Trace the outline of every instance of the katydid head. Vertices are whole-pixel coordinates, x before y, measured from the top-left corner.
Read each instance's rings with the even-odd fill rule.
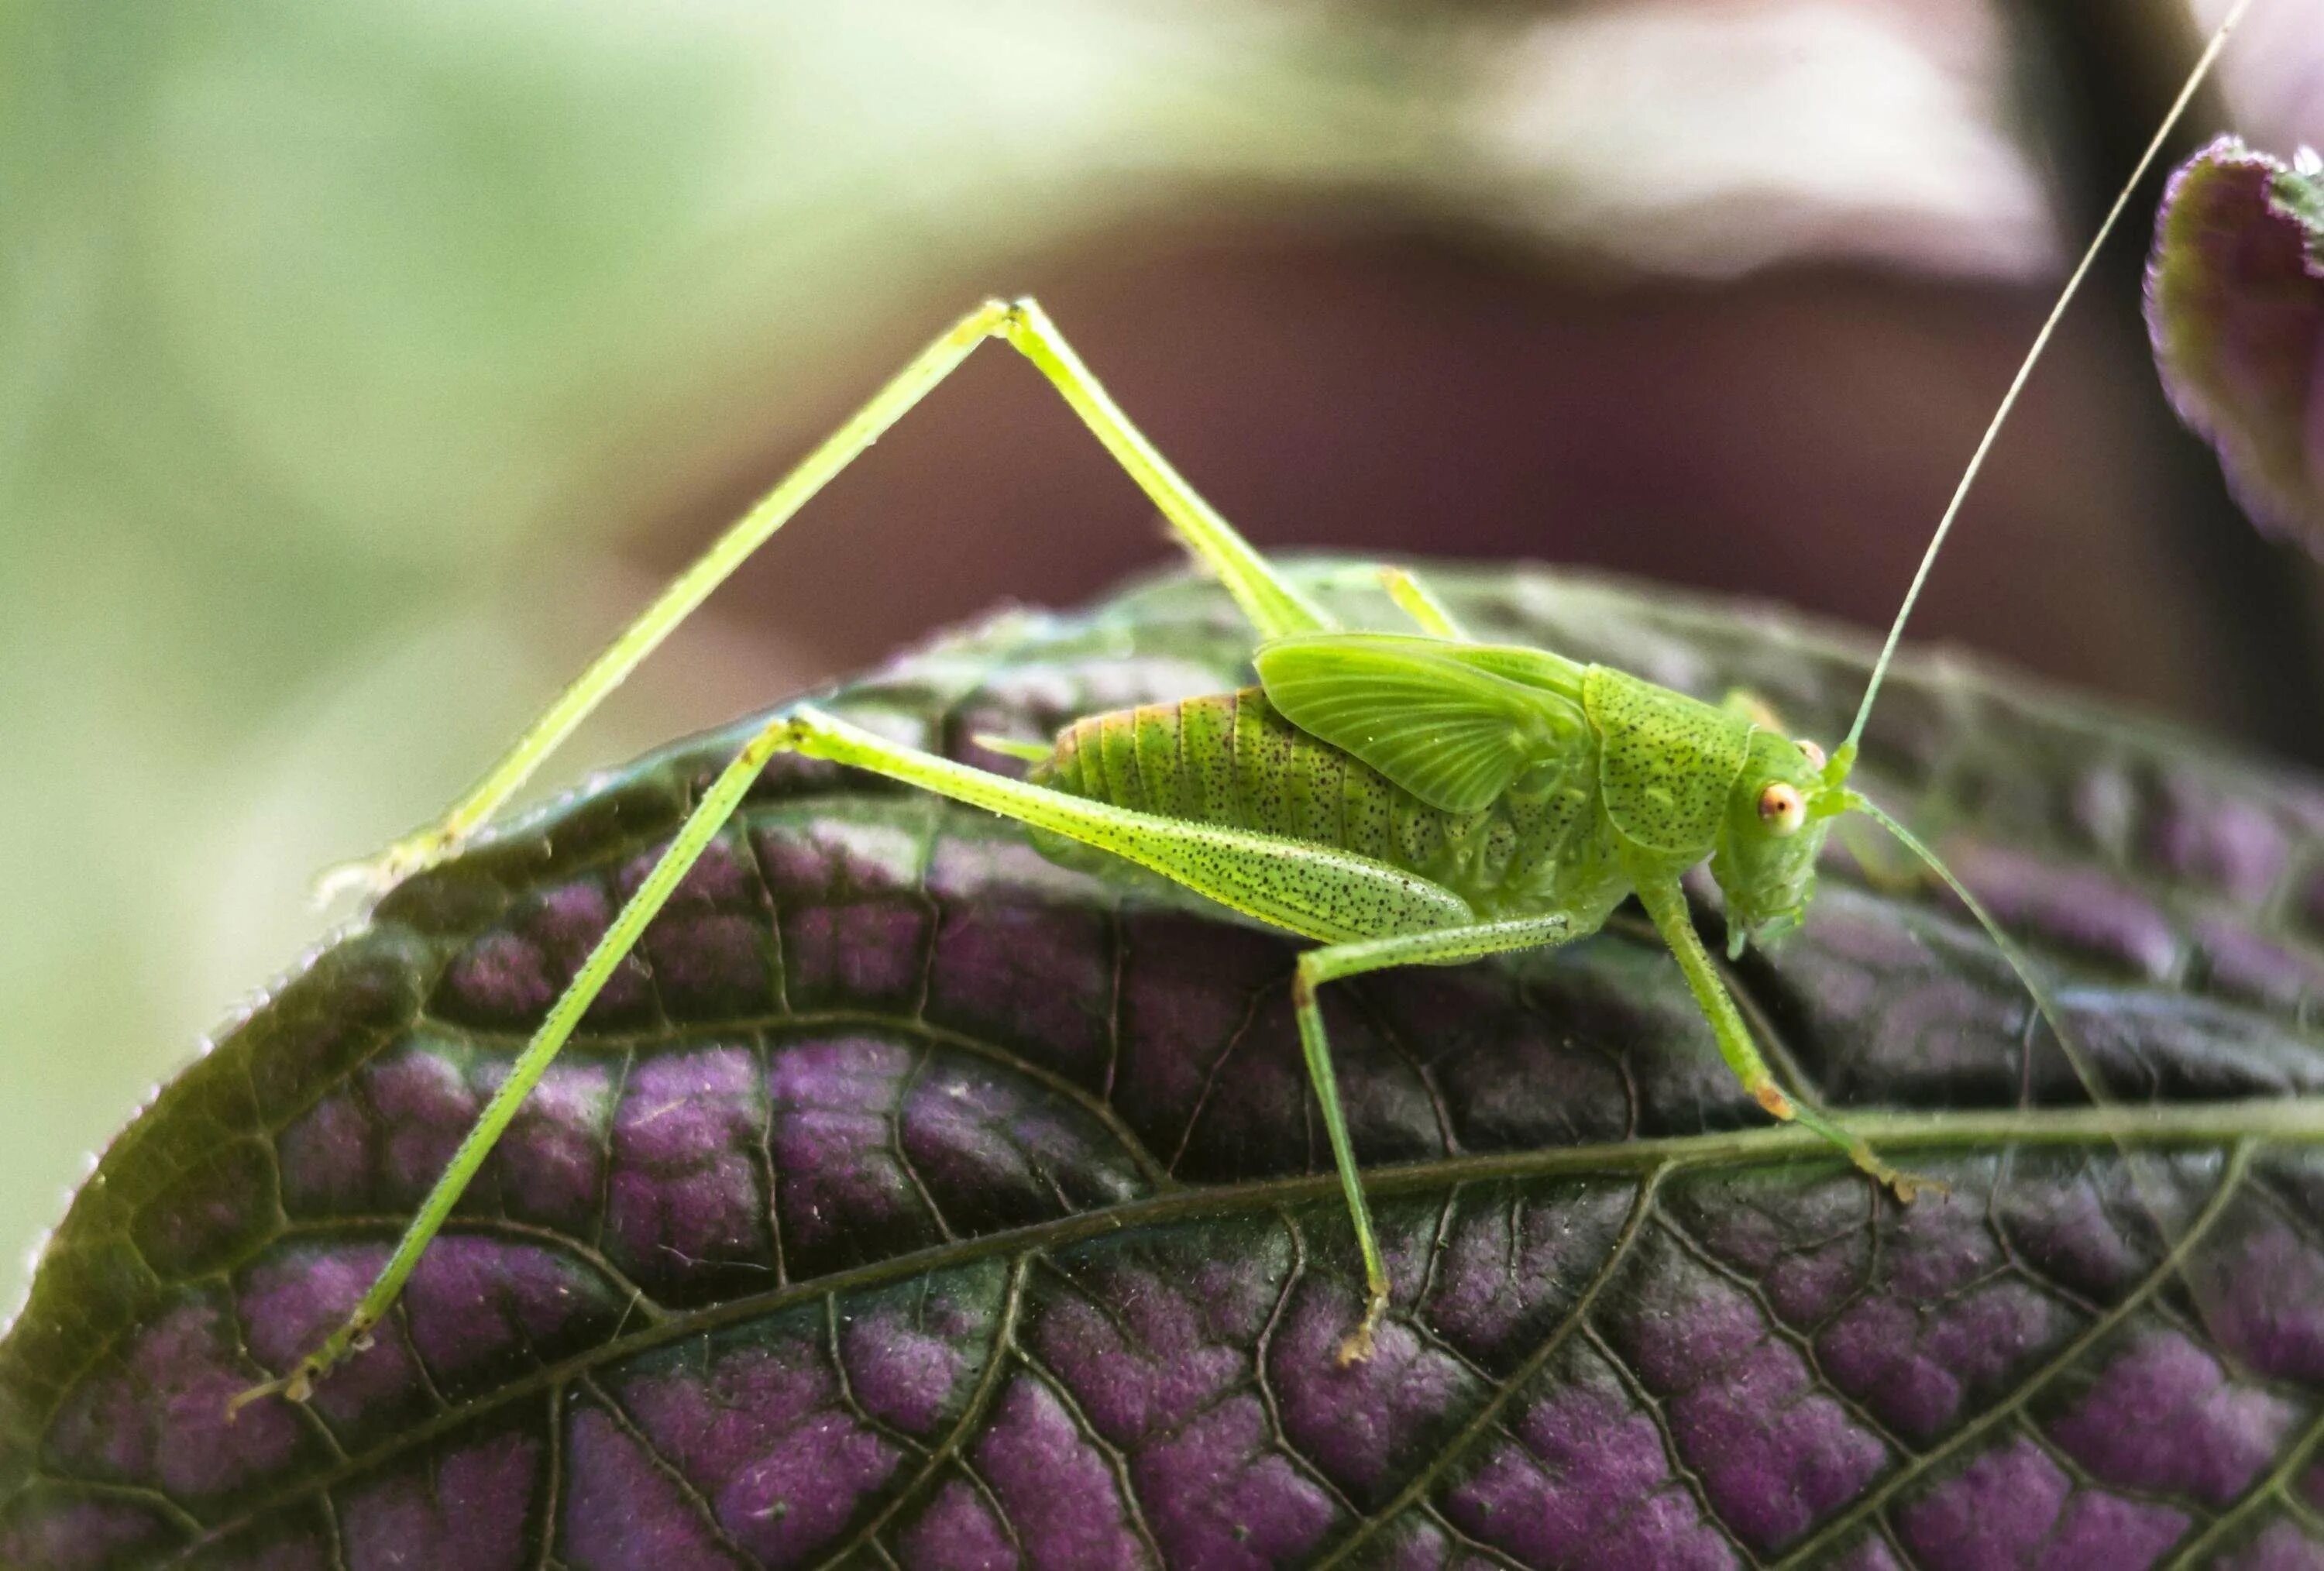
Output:
[[[1814,892],[1817,863],[1832,819],[1846,805],[1845,771],[1835,772],[1820,747],[1812,742],[1788,740],[1772,730],[1754,730],[1745,764],[1731,789],[1710,868],[1726,900],[1730,956],[1739,954],[1747,939],[1765,943],[1796,925]]]

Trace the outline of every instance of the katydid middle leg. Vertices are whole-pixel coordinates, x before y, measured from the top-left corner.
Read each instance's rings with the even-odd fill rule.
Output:
[[[1559,914],[1479,923],[1458,896],[1416,875],[1338,848],[1130,811],[998,777],[895,744],[812,711],[801,711],[798,751],[876,772],[1113,852],[1228,906],[1326,943],[1298,956],[1292,993],[1305,1056],[1355,1233],[1365,1277],[1365,1308],[1360,1323],[1342,1345],[1342,1362],[1370,1357],[1375,1326],[1388,1303],[1389,1284],[1364,1194],[1314,989],[1326,981],[1400,965],[1455,963],[1499,953],[1560,943],[1573,936],[1571,918]]]
[[[1328,1138],[1353,1221],[1366,1281],[1365,1307],[1358,1327],[1341,1344],[1340,1361],[1344,1364],[1370,1357],[1376,1326],[1388,1304],[1390,1284],[1363,1194],[1315,990],[1324,982],[1403,965],[1454,964],[1495,954],[1558,945],[1576,936],[1571,918],[1560,913],[1480,923],[1324,945],[1300,954],[1296,966],[1293,996],[1307,1069],[1323,1112]]]
[[[1379,570],[1380,582],[1392,601],[1427,633],[1455,642],[1469,642],[1469,637],[1447,605],[1409,569],[1388,566]]]
[[[869,770],[1116,853],[1231,908],[1326,943],[1298,956],[1293,996],[1306,1063],[1355,1231],[1365,1275],[1366,1306],[1360,1326],[1342,1345],[1343,1359],[1367,1358],[1390,1288],[1363,1193],[1315,993],[1322,982],[1398,965],[1456,963],[1493,954],[1563,942],[1573,934],[1570,917],[1560,914],[1479,923],[1458,896],[1416,875],[1344,850],[1252,832],[1160,818],[1049,791],[903,747],[812,711],[800,712],[798,751]]]

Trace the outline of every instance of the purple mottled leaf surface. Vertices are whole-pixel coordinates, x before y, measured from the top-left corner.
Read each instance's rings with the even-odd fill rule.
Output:
[[[2210,441],[2244,509],[2264,529],[2298,539],[2313,553],[2324,557],[2324,173],[2309,152],[2296,168],[2224,136],[2175,172],[2160,213],[2148,275],[2147,312],[2150,333],[2166,389],[2183,420]]]
[[[780,760],[598,1003],[365,1351],[298,1406],[226,1400],[286,1366],[346,1309],[532,1025],[741,732],[682,743],[505,830],[394,892],[232,1029],[118,1138],[47,1247],[30,1303],[0,1345],[0,1566],[44,1568],[965,1567],[2291,1567],[2324,1557],[2324,789],[1947,661],[1905,664],[1873,725],[1861,781],[1935,836],[2052,975],[2080,1054],[2062,1052],[1988,942],[1926,889],[1876,888],[1837,852],[1809,922],[1730,979],[1783,1073],[1949,1192],[1900,1206],[1807,1136],[1768,1125],[1722,1068],[1669,958],[1634,919],[1557,954],[1366,977],[1326,994],[1341,1075],[1397,1281],[1376,1359],[1340,1368],[1359,1275],[1291,1024],[1291,943],[1139,876],[1060,869],[1001,821],[831,768]],[[1073,620],[1018,614],[897,662],[830,700],[856,719],[993,766],[967,739],[1242,680],[1250,642],[1214,588],[1171,580]],[[1710,695],[1748,683],[1810,736],[1837,733],[1863,679],[1862,649],[1791,618],[1520,569],[1439,578],[1467,623]],[[1382,624],[1385,603],[1349,590],[1351,615]]]

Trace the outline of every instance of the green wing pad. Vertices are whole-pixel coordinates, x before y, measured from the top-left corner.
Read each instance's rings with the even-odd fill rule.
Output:
[[[1499,797],[1524,767],[1551,753],[1580,720],[1569,701],[1551,691],[1511,679],[1479,658],[1497,652],[1427,638],[1375,634],[1314,634],[1272,641],[1259,648],[1254,661],[1270,703],[1302,730],[1351,754],[1431,807],[1451,813],[1478,812]]]
[[[1748,757],[1751,721],[1732,710],[1723,710],[1607,667],[1590,666],[1583,679],[1584,702],[1589,719],[1599,735],[1601,797],[1605,811],[1617,830],[1635,846],[1684,857],[1688,864],[1711,852],[1717,839],[1728,799]]]

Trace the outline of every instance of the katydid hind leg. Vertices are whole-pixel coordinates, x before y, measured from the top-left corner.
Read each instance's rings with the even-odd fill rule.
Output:
[[[633,896],[621,910],[519,1057],[346,1322],[285,1374],[236,1398],[234,1407],[274,1392],[299,1400],[363,1341],[389,1308],[508,1124],[614,971],[734,811],[768,762],[778,753],[793,751],[870,771],[1124,855],[1201,893],[1278,926],[1327,940],[1479,930],[1468,905],[1454,894],[1398,869],[1331,847],[1134,812],[978,771],[881,737],[804,707],[764,725],[715,780]],[[1327,1117],[1343,1125],[1335,1096]]]
[[[1263,639],[1335,628],[1336,621],[1281,574],[1192,488],[1112,400],[1035,301],[1023,299],[1010,307],[999,334],[1044,374],[1097,439],[1161,512],[1182,544],[1216,576]]]
[[[283,1375],[238,1395],[229,1404],[229,1415],[250,1401],[273,1393],[304,1401],[317,1381],[351,1353],[367,1349],[371,1332],[393,1304],[428,1245],[436,1237],[507,1127],[614,972],[732,816],[770,760],[792,744],[792,724],[785,717],[763,725],[714,781],[635,892],[622,906],[520,1054],[396,1243],[388,1260],[344,1323]]]
[[[1516,950],[1550,947],[1580,936],[1570,916],[1549,913],[1540,917],[1470,924],[1439,929],[1327,945],[1301,953],[1295,971],[1293,999],[1305,1057],[1353,1226],[1365,1278],[1365,1302],[1358,1326],[1342,1341],[1338,1357],[1342,1365],[1371,1357],[1377,1326],[1388,1308],[1391,1285],[1365,1197],[1332,1059],[1316,990],[1324,982],[1404,965],[1450,964]]]
[[[712,543],[573,680],[479,781],[438,819],[370,858],[326,871],[318,892],[357,887],[383,890],[451,855],[493,815],[604,699],[755,550],[991,337],[1001,339],[1035,365],[1167,519],[1182,545],[1215,574],[1262,636],[1329,630],[1337,624],[1307,595],[1286,578],[1185,481],[1112,400],[1036,302],[988,300],[933,341]]]
[[[788,746],[808,755],[871,772],[1121,856],[1231,909],[1300,935],[1330,942],[1387,937],[1474,925],[1475,915],[1462,897],[1413,873],[1336,846],[1214,824],[1171,818],[1085,799],[986,772],[893,742],[804,706],[792,713]]]

